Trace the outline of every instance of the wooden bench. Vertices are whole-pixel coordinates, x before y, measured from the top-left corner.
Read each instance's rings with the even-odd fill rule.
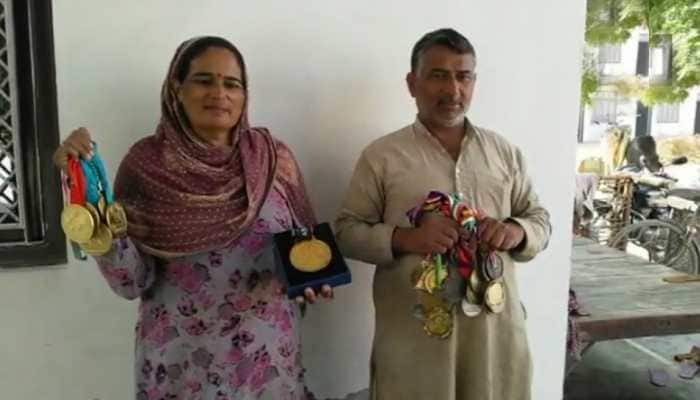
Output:
[[[579,334],[586,339],[587,349],[596,342],[615,339],[696,333],[700,332],[700,282],[670,283],[663,281],[664,277],[676,276],[680,273],[672,269],[597,243],[587,238],[576,237],[573,242],[572,255],[571,288],[575,291],[579,304],[591,315],[575,317],[574,322]]]

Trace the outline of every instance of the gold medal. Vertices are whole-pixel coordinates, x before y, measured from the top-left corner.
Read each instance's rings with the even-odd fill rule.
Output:
[[[106,201],[104,195],[100,195],[100,197],[98,201],[98,210],[102,218],[106,219],[106,212],[107,206]]]
[[[439,269],[434,266],[432,266],[425,270],[422,276],[422,284],[426,291],[431,294],[436,291],[442,289],[444,281],[447,277],[447,271],[443,268]]]
[[[416,267],[412,272],[410,277],[410,281],[412,286],[417,289],[422,289],[422,278],[423,273],[424,269],[424,266],[420,266]],[[421,287],[417,287],[420,285]]]
[[[94,236],[90,240],[86,242],[81,244],[81,246],[85,252],[93,256],[99,256],[103,255],[108,252],[112,246],[113,238],[111,230],[105,225],[101,224],[96,230]]]
[[[440,297],[429,294],[425,291],[419,291],[418,294],[418,302],[423,305],[425,310],[429,310],[435,307],[449,308],[449,305],[442,299]]]
[[[499,281],[492,281],[488,286],[485,292],[484,298],[484,302],[491,312],[496,313],[502,312],[505,305],[506,296],[505,287],[502,281],[498,280]]]
[[[451,315],[444,307],[434,307],[429,311],[424,324],[424,330],[428,335],[442,339],[449,337],[452,331],[453,324]]]
[[[312,238],[313,239],[300,241],[293,246],[290,252],[289,257],[291,264],[297,269],[304,272],[316,272],[328,266],[332,257],[331,249],[326,243],[318,239]]]
[[[422,276],[422,286],[428,293],[432,294],[437,287],[436,276],[436,268],[432,267],[425,270]]]
[[[125,210],[119,203],[115,202],[106,207],[105,221],[107,225],[115,237],[123,236],[127,231],[127,220]]]
[[[71,204],[63,209],[61,216],[61,225],[67,237],[74,242],[81,243],[87,242],[93,235],[95,228],[95,222],[91,213],[87,208],[77,204]]]
[[[427,260],[423,259],[420,263],[420,265],[413,270],[410,277],[411,283],[416,289],[425,289],[422,282],[424,273],[427,268],[429,268],[430,264]]]
[[[426,272],[424,269],[419,276],[414,286],[415,289],[426,291],[428,290],[425,285],[424,282],[425,282],[424,277],[426,273]]]
[[[86,202],[84,206],[89,212],[91,215],[93,219],[94,226],[97,227],[101,222],[101,218],[99,213],[97,209],[93,205],[88,202]]]

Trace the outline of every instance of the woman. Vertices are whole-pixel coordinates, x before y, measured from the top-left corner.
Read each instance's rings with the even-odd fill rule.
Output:
[[[121,162],[115,182],[115,198],[126,208],[129,235],[116,239],[109,253],[95,258],[101,271],[115,293],[128,299],[141,298],[136,334],[136,399],[304,399],[308,396],[303,381],[297,307],[287,299],[274,266],[272,234],[298,226],[309,226],[315,222],[298,165],[289,149],[262,128],[250,128],[247,117],[248,92],[245,66],[242,56],[231,43],[215,36],[189,39],[178,47],[162,88],[162,117],[155,134],[137,142]],[[64,169],[69,156],[91,158],[93,150],[88,130],[81,128],[73,132],[55,154],[56,164]],[[311,304],[316,299],[312,289],[307,289],[306,298]],[[330,286],[322,288],[323,297],[332,297]]]

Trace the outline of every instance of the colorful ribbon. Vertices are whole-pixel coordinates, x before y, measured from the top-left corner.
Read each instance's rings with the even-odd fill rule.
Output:
[[[410,210],[407,215],[411,224],[415,226],[426,213],[435,213],[455,220],[461,226],[458,243],[447,251],[447,266],[455,267],[466,280],[477,265],[477,252],[480,251],[478,229],[480,221],[485,217],[484,213],[477,209],[468,206],[458,194],[447,194],[437,191],[431,191],[421,205]],[[440,268],[443,264],[441,255],[435,255],[436,265]]]
[[[92,161],[97,170],[99,179],[101,184],[107,205],[110,205],[114,203],[114,197],[108,177],[105,165],[102,159],[97,150],[97,144],[94,144],[94,154],[91,161]]]
[[[90,160],[81,159],[81,166],[86,179],[86,193],[87,201],[96,206],[98,204],[101,194],[104,194],[107,205],[113,204],[114,200],[113,195],[104,163],[97,150],[97,144],[93,142],[93,150],[94,154]]]
[[[86,178],[84,174],[79,161],[72,157],[68,158],[68,172],[69,180],[70,202],[72,204],[84,205],[86,200]]]

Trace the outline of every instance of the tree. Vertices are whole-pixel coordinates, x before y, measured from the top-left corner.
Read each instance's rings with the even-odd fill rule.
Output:
[[[599,87],[600,81],[596,67],[596,61],[593,53],[589,51],[585,51],[584,54],[582,71],[581,94],[582,105],[591,106],[593,102],[593,96]]]
[[[663,103],[675,103],[683,101],[688,95],[688,89],[700,84],[700,1],[694,0],[588,0],[585,38],[588,45],[593,46],[621,43],[627,40],[635,28],[642,27],[648,29],[650,48],[657,47],[665,43],[670,43],[672,51],[671,56],[672,63],[669,78],[662,82],[650,82],[638,79],[619,83],[615,85],[622,95],[639,98],[641,102],[648,106]],[[591,95],[598,87],[597,80],[592,79],[590,69],[584,68],[582,79],[582,102],[589,104]]]

